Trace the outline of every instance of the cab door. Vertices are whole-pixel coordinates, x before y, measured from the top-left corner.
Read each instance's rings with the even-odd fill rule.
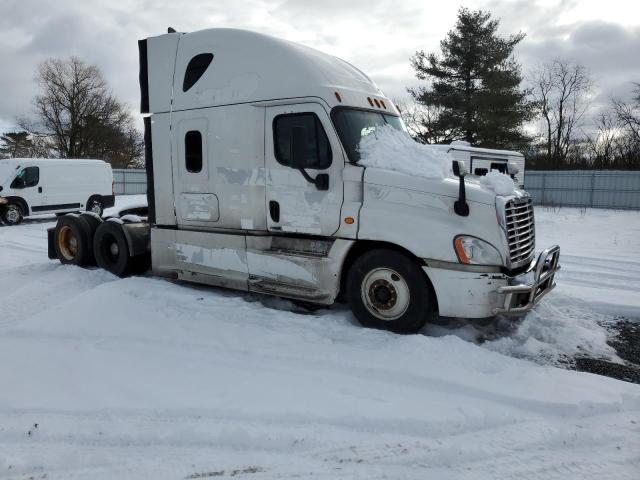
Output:
[[[269,231],[330,236],[338,230],[340,223],[340,214],[343,201],[343,180],[344,158],[342,149],[329,118],[328,112],[317,102],[282,106],[267,107],[265,123],[265,154],[267,227]],[[293,128],[305,128],[305,172],[291,166],[291,140]],[[309,181],[324,173],[324,186],[319,186]]]

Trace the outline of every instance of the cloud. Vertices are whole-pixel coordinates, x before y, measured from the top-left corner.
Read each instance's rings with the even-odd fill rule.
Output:
[[[0,26],[0,63],[3,67],[0,84],[0,130],[14,123],[15,118],[30,113],[30,100],[37,92],[34,76],[39,63],[51,56],[65,57],[75,55],[99,66],[117,96],[135,109],[139,103],[137,39],[164,33],[169,25],[180,31],[190,31],[211,27],[233,27],[250,29],[300,42],[338,56],[354,64],[370,75],[387,94],[393,97],[405,97],[405,87],[418,84],[408,61],[416,50],[437,51],[439,42],[454,25],[459,6],[450,2],[426,2],[419,0],[327,0],[320,2],[285,0],[143,0],[89,2],[82,0],[4,0]],[[640,9],[635,3],[622,4],[620,0],[610,0],[606,2],[543,0],[468,0],[467,7],[488,9],[500,20],[503,34],[525,31],[528,35],[515,52],[525,71],[558,56],[574,59],[588,67],[599,87],[596,99],[602,103],[612,94],[625,95],[631,91],[631,81],[640,81]]]

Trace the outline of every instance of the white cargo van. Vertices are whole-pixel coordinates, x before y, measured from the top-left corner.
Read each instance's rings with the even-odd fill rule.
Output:
[[[49,213],[59,214],[85,210],[101,215],[104,208],[111,207],[114,203],[113,176],[110,164],[100,160],[69,159],[13,158],[0,161],[0,220],[8,225],[13,225],[21,222],[24,216]]]
[[[453,160],[446,176],[431,178],[362,165],[358,148],[361,138],[379,128],[405,130],[396,107],[365,74],[343,60],[285,40],[236,29],[213,29],[190,33],[171,33],[139,41],[140,81],[145,130],[148,219],[129,216],[97,223],[92,216],[64,216],[49,233],[49,256],[82,266],[93,262],[118,275],[144,269],[150,254],[153,273],[188,281],[280,296],[325,305],[345,299],[363,326],[413,333],[437,315],[445,317],[488,318],[496,314],[522,314],[554,287],[560,247],[545,248],[536,258],[534,214],[530,195],[519,189],[500,195],[477,179],[465,177],[465,162]]]

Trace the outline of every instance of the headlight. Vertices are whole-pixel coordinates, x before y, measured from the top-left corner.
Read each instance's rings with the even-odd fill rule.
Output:
[[[498,250],[489,243],[476,237],[460,235],[454,238],[454,248],[460,262],[465,264],[488,265],[503,265],[502,258]]]

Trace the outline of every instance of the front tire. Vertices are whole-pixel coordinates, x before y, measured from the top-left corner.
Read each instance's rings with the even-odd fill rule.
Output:
[[[24,217],[24,213],[22,208],[20,204],[14,203],[10,203],[4,207],[2,212],[1,217],[3,223],[9,226],[17,225],[22,222]]]
[[[387,330],[398,333],[416,333],[428,322],[435,318],[437,309],[435,296],[430,284],[415,260],[394,250],[376,249],[366,253],[355,261],[349,271],[347,279],[347,295],[350,306],[357,320],[365,327]]]
[[[92,197],[87,203],[86,207],[86,211],[95,213],[96,214],[101,217],[103,217],[102,216],[104,212],[104,205],[101,199],[97,197]]]

